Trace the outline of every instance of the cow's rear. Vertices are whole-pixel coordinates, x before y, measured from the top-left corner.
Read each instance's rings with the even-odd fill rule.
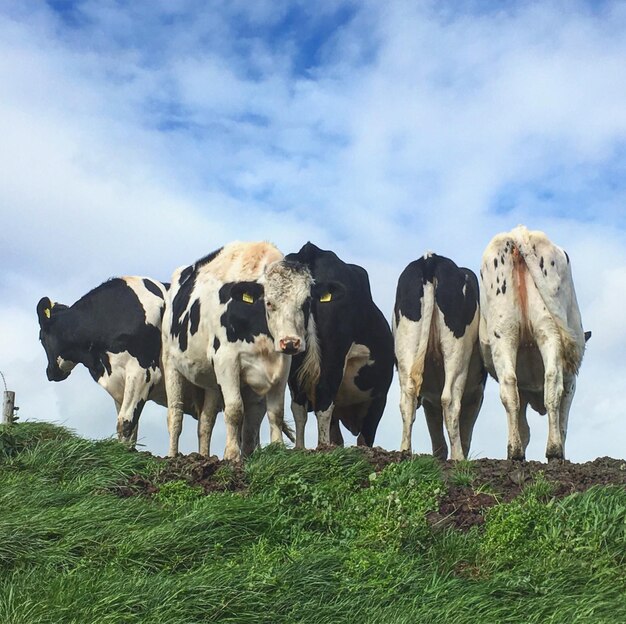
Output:
[[[543,232],[530,232],[522,225],[512,231],[495,236],[484,252],[481,273],[481,319],[480,336],[481,348],[488,371],[500,382],[500,393],[509,421],[508,457],[520,459],[524,457],[530,434],[526,419],[526,408],[528,404],[541,413],[549,413],[549,436],[546,454],[548,458],[562,458],[569,408],[575,390],[575,376],[581,363],[585,341],[567,255],[563,250],[552,244]]]
[[[454,460],[466,457],[469,449],[473,427],[482,402],[485,377],[478,349],[478,281],[471,271],[457,267],[451,260],[434,254],[427,254],[407,266],[398,281],[393,327],[396,357],[401,389],[400,407],[403,419],[402,450],[411,450],[411,435],[416,409],[420,404],[424,406],[434,454],[444,460],[447,456],[447,447],[443,432],[445,422],[451,447],[451,456]]]

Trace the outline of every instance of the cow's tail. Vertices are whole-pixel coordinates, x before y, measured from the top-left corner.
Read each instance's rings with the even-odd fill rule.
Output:
[[[282,430],[283,434],[290,440],[290,442],[295,444],[295,434],[294,430],[287,422],[283,421]]]
[[[428,281],[424,283],[424,292],[422,300],[422,314],[421,325],[419,331],[416,353],[411,370],[411,379],[413,383],[415,396],[419,396],[421,392],[421,388],[423,380],[426,356],[428,349],[431,332],[435,302],[435,287],[433,278],[433,282]]]
[[[305,355],[302,364],[297,373],[297,382],[304,392],[310,402],[314,407],[315,401],[315,390],[319,381],[321,370],[321,352],[314,318],[311,312],[309,319],[307,330],[307,342]]]
[[[560,336],[564,369],[569,372],[577,374],[581,363],[584,351],[584,341],[579,340],[569,325],[565,310],[561,302],[548,287],[543,275],[540,262],[530,240],[528,231],[524,228],[517,228],[512,232],[514,247],[513,251],[514,261],[518,263],[518,269],[522,274],[526,268],[543,302],[554,321]],[[519,255],[516,260],[515,247],[519,250]]]

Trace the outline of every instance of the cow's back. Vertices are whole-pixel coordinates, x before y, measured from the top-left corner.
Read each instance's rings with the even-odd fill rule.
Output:
[[[100,352],[113,353],[127,352],[136,359],[142,367],[147,368],[158,364],[161,347],[160,331],[165,289],[160,283],[145,277],[127,276],[119,278],[113,278],[88,293],[71,306],[68,311],[76,320],[77,332],[83,336],[85,345]]]
[[[283,258],[283,254],[271,243],[262,241],[249,243],[243,242],[233,242],[225,246],[212,258],[207,262],[200,261],[196,264],[200,275],[209,275],[214,279],[222,283],[248,281],[254,281],[259,279],[268,265]]]

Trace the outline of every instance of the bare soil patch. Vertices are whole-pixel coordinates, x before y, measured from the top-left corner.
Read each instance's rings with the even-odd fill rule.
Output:
[[[603,457],[589,462],[578,464],[567,461],[544,463],[536,461],[521,462],[493,459],[475,459],[460,469],[457,463],[449,461],[441,462],[443,475],[447,485],[447,492],[441,499],[439,509],[429,515],[429,521],[436,529],[451,526],[464,530],[484,523],[485,513],[489,508],[501,502],[507,502],[518,496],[525,487],[541,474],[545,479],[553,484],[553,496],[561,498],[575,492],[582,492],[595,485],[617,485],[626,487],[626,460]],[[158,491],[161,484],[176,480],[183,480],[191,486],[200,487],[206,493],[225,491],[245,491],[247,485],[242,464],[220,460],[215,456],[205,457],[196,453],[169,458],[158,458],[162,465],[156,476],[150,479],[137,475],[113,489],[116,494],[123,497],[139,495],[150,496]],[[379,447],[361,449],[365,459],[371,464],[374,471],[379,472],[390,464],[405,461],[411,458],[411,453],[385,450]],[[315,452],[328,452],[323,449]]]

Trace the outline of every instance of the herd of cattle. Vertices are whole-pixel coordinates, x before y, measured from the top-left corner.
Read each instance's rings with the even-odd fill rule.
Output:
[[[488,372],[499,382],[500,396],[508,418],[508,458],[523,460],[530,436],[526,415],[527,405],[548,417],[547,459],[563,458],[568,416],[575,389],[575,381],[589,334],[583,331],[567,253],[550,242],[544,233],[520,227],[494,237],[484,252],[479,281],[473,272],[431,252],[408,265],[399,278],[391,328],[372,298],[367,271],[309,243],[286,257],[269,242],[232,243],[173,273],[171,285],[142,277],[112,278],[69,307],[42,297],[37,306],[41,341],[48,357],[47,376],[50,381],[64,381],[79,362],[116,401],[118,439],[135,444],[141,411],[149,399],[168,407],[169,455],[176,455],[184,412],[198,419],[199,452],[208,455],[217,412],[224,411],[226,429],[225,459],[236,460],[251,453],[259,444],[260,423],[267,412],[272,442],[282,442],[284,434],[302,448],[308,412],[316,413],[319,445],[344,443],[339,422],[358,438],[357,444],[372,446],[392,379],[395,356],[401,390],[402,450],[411,450],[411,432],[417,408],[423,404],[435,456],[445,459],[449,454],[444,432],[446,426],[452,460],[467,457],[475,422],[481,407]],[[296,436],[284,422],[284,393],[288,384]]]

